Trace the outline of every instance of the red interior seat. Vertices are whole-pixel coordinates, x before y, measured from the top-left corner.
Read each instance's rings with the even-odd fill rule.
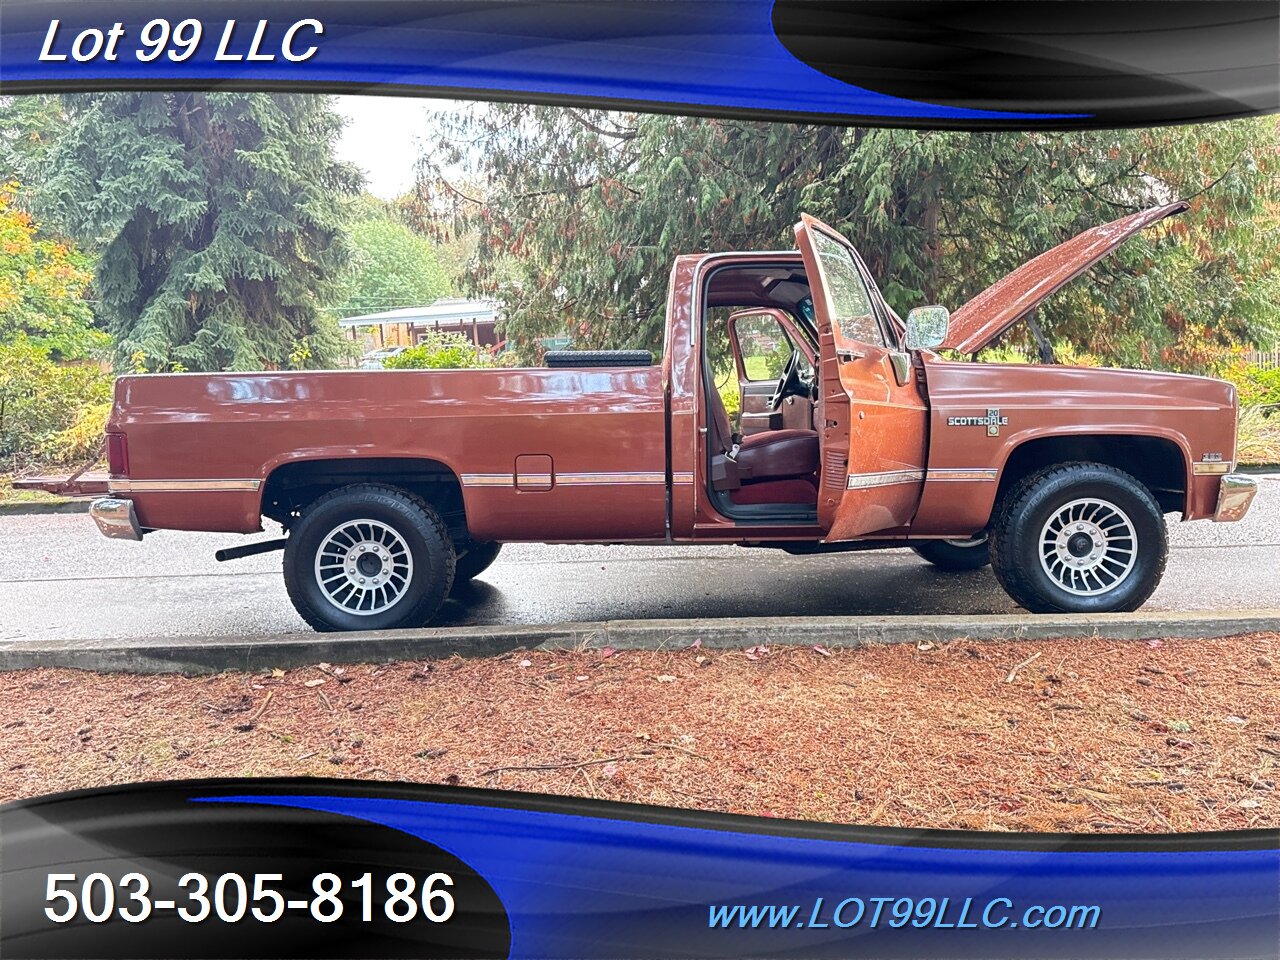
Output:
[[[819,464],[819,436],[815,430],[793,429],[776,430],[745,437],[735,444],[730,421],[718,392],[713,389],[710,394],[709,438],[712,443],[712,464],[713,484],[716,489],[734,491],[770,481],[811,480],[817,476]],[[816,486],[806,501],[764,500],[755,502],[816,502]],[[798,487],[789,487],[789,495],[798,495]],[[735,503],[753,502],[733,498]]]

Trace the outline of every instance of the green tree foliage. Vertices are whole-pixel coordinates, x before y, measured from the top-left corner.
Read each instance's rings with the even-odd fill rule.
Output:
[[[1026,259],[1082,230],[1140,208],[1185,196],[1193,202],[1189,215],[1145,233],[1045,305],[1036,317],[1049,335],[1114,362],[1201,369],[1210,362],[1208,347],[1273,340],[1280,328],[1280,224],[1262,214],[1280,201],[1280,132],[1275,118],[1151,130],[1050,133],[982,133],[855,129],[647,115],[516,105],[491,105],[438,122],[432,154],[423,161],[424,184],[438,183],[431,207],[459,233],[471,228],[480,234],[468,277],[469,291],[505,301],[506,334],[526,356],[536,352],[537,338],[570,332],[582,346],[659,346],[671,258],[679,252],[794,247],[791,227],[803,210],[841,229],[858,246],[895,310],[936,302],[956,307]],[[448,187],[445,174],[459,164],[480,165],[485,197]],[[502,270],[515,258],[517,282],[507,284]]]
[[[341,337],[332,318],[323,319],[319,307],[348,260],[340,196],[354,190],[358,174],[332,157],[341,122],[325,97],[252,93],[142,93],[79,94],[62,98],[68,125],[42,159],[44,178],[35,195],[36,210],[100,255],[95,289],[101,314],[115,338],[121,365],[148,369],[245,370],[287,365],[325,366],[343,351]]]
[[[349,233],[353,251],[349,275],[334,303],[335,312],[342,318],[397,308],[426,305],[449,293],[449,284],[432,242],[414,233],[406,226],[385,216],[373,216],[350,224]]]
[[[30,215],[14,207],[13,200],[20,187],[16,181],[0,185],[0,342],[9,342],[19,335],[30,336],[36,348],[46,348],[59,358],[78,359],[104,347],[105,335],[94,329],[92,310],[83,295],[92,277],[88,258],[70,245],[43,235]]]
[[[60,96],[53,95],[22,95],[0,97],[0,179],[12,178],[23,183],[34,183],[43,157],[65,129],[67,119]]]
[[[420,182],[412,189],[388,204],[391,215],[408,226],[415,234],[429,238],[433,244],[439,262],[449,283],[451,295],[461,295],[468,287],[467,279],[479,244],[478,216],[484,194],[483,186],[468,179],[453,185],[440,180]],[[517,278],[518,272],[512,257],[489,257],[487,272],[490,284],[511,282]],[[450,199],[444,208],[438,203],[442,193]],[[450,216],[441,216],[446,209]]]

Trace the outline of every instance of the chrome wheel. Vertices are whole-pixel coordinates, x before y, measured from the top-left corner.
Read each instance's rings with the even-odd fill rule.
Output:
[[[381,613],[396,605],[404,598],[413,572],[413,559],[406,540],[391,526],[376,520],[351,520],[338,525],[325,536],[315,558],[315,577],[326,600],[334,606],[348,613],[365,616]]]
[[[1112,591],[1125,581],[1133,571],[1137,558],[1138,541],[1134,525],[1127,514],[1115,504],[1097,498],[1082,498],[1065,504],[1051,515],[1042,528],[1039,544],[1040,561],[1043,569],[1060,588],[1075,596],[1095,596]]]

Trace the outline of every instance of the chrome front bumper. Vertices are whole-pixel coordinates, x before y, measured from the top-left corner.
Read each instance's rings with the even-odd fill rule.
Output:
[[[138,522],[132,500],[110,497],[95,499],[90,506],[90,514],[103,535],[110,538],[140,541],[144,538]]]
[[[1241,520],[1246,514],[1258,490],[1257,480],[1250,476],[1239,474],[1228,474],[1223,476],[1220,485],[1217,505],[1213,518],[1215,522],[1229,522]]]

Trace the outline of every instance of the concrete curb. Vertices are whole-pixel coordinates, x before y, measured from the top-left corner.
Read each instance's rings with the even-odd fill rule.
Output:
[[[0,503],[0,517],[10,516],[87,513],[91,503],[91,499],[80,498],[59,502],[32,502]]]
[[[871,617],[807,617],[681,620],[611,621],[540,625],[428,628],[412,630],[334,634],[121,639],[78,641],[0,640],[0,670],[59,667],[105,672],[202,674],[234,670],[251,671],[302,666],[321,662],[350,663],[467,656],[493,656],[519,649],[575,650],[604,648],[644,650],[681,649],[700,639],[706,648],[743,648],[757,643],[845,648],[876,644],[952,641],[1042,640],[1088,636],[1125,640],[1160,638],[1193,639],[1280,630],[1280,608],[1230,612],[1215,611],[1041,616],[1022,614],[983,617],[925,616]]]

